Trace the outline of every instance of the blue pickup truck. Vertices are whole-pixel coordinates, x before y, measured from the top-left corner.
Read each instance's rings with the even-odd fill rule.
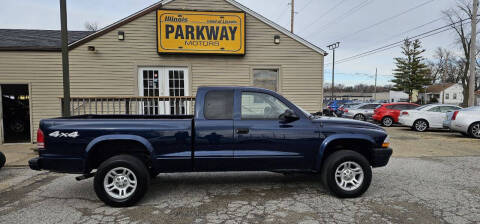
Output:
[[[139,201],[147,191],[150,179],[161,173],[212,171],[270,171],[282,173],[297,172],[319,174],[325,187],[335,195],[344,198],[361,196],[368,188],[372,178],[372,167],[386,166],[392,153],[387,134],[381,127],[365,122],[335,118],[317,117],[310,114],[273,91],[249,87],[200,87],[197,92],[194,116],[108,115],[87,115],[41,120],[37,136],[39,151],[39,157],[29,160],[29,164],[32,170],[48,170],[56,172],[79,174],[78,180],[94,177],[94,189],[98,197],[108,205],[116,207],[130,206]]]

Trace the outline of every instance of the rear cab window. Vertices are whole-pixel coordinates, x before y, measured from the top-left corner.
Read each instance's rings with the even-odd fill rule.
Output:
[[[209,92],[205,95],[204,114],[205,118],[209,120],[233,120],[234,91],[232,90],[214,90]]]

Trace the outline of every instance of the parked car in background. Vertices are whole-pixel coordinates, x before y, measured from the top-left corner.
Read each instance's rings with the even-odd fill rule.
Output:
[[[4,166],[6,162],[6,158],[4,154],[1,152],[0,153],[0,169]]]
[[[425,105],[412,110],[403,110],[400,114],[398,123],[402,125],[410,127],[414,130],[421,132],[423,132],[431,128],[443,128],[443,123],[446,118],[446,113],[462,109],[461,107],[456,106],[452,105],[440,104],[428,104],[430,105]]]
[[[450,130],[462,133],[464,135],[480,139],[480,105],[475,107],[471,107],[452,112],[447,113],[446,119],[443,123],[443,128],[449,128]]]
[[[418,104],[408,103],[391,103],[387,104],[383,104],[377,107],[374,111],[374,115],[372,116],[373,120],[380,123],[384,126],[389,127],[393,125],[394,123],[398,123],[398,119],[400,114],[400,111],[405,110],[410,110],[419,107],[419,105]]]
[[[332,115],[337,111],[340,106],[346,103],[350,103],[353,101],[347,100],[334,100],[330,102],[329,102],[327,106],[327,108],[330,112]]]
[[[377,103],[364,103],[353,107],[349,109],[345,109],[343,114],[342,117],[347,118],[351,118],[357,120],[366,121],[371,118],[374,112],[375,108],[376,108],[381,104]]]
[[[349,109],[354,107],[360,104],[363,104],[359,102],[355,102],[353,103],[346,103],[340,106],[335,113],[338,117],[341,117],[343,113],[344,113],[346,109]]]

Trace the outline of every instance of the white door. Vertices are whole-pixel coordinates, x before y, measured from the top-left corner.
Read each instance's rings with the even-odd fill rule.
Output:
[[[152,67],[148,68],[139,68],[139,96],[150,97],[154,97],[165,96],[170,97],[189,96],[188,69],[186,68],[162,67]],[[183,115],[188,113],[188,103],[181,99],[150,99],[146,98],[142,104],[140,110],[142,114],[153,115]]]

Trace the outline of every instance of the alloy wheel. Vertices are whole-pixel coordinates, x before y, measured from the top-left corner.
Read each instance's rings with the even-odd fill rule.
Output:
[[[421,120],[417,121],[415,123],[415,129],[420,132],[421,132],[425,131],[428,127],[428,125],[425,121]]]
[[[104,179],[104,186],[105,190],[110,197],[121,200],[130,197],[135,191],[137,187],[137,179],[134,173],[130,169],[123,167],[117,167],[117,168],[110,170],[107,174]]]
[[[478,124],[475,124],[472,128],[471,132],[474,137],[476,138],[480,138],[480,123],[476,123]]]
[[[364,173],[362,167],[357,163],[352,161],[348,161],[343,163],[338,166],[335,172],[335,179],[337,186],[346,191],[351,191],[355,190],[361,186],[363,182],[364,178]]]

